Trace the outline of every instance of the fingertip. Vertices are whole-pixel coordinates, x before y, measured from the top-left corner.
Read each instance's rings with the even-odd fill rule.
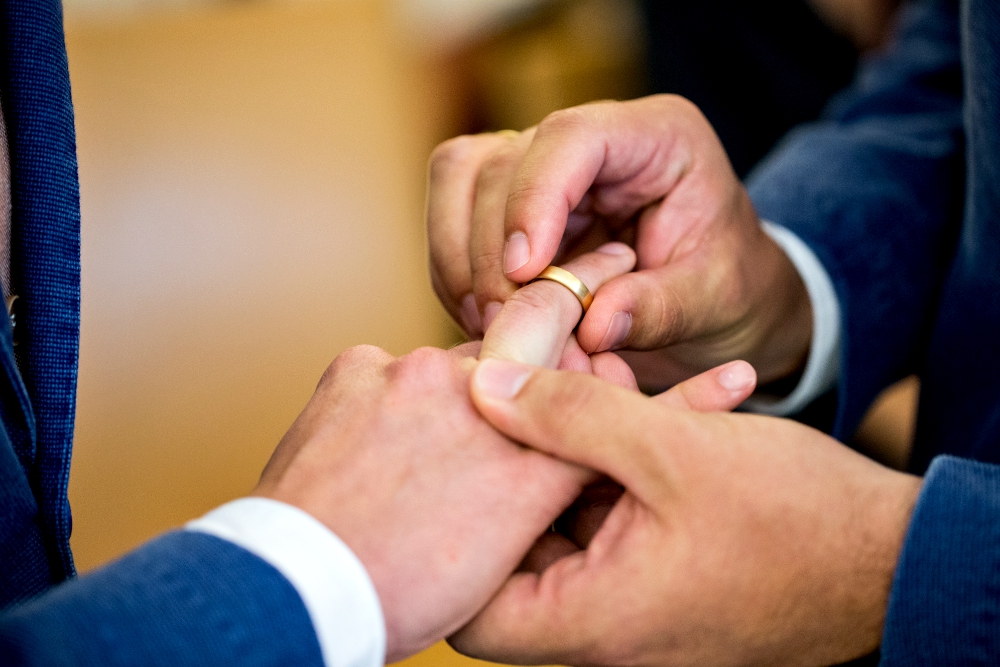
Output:
[[[633,293],[636,273],[625,273],[606,282],[595,294],[594,301],[579,325],[577,333],[581,347],[591,354],[617,350],[625,346],[635,325]]]
[[[605,333],[597,347],[596,352],[612,351],[621,348],[628,337],[631,331],[633,320],[631,312],[622,311],[615,311],[612,315]]]
[[[533,227],[526,230],[515,228],[508,236],[505,244],[503,262],[504,275],[511,282],[522,285],[536,278],[541,271],[553,261],[558,250],[564,226],[557,228],[542,226],[536,222]],[[547,238],[551,235],[556,235],[552,238]]]
[[[531,258],[531,250],[529,241],[527,236],[524,232],[516,231],[509,235],[505,245],[503,263],[505,274],[509,276],[529,262]]]
[[[599,252],[603,254],[617,256],[625,258],[630,258],[633,266],[636,260],[636,253],[631,247],[624,243],[618,242],[608,242],[596,248],[595,252]]]
[[[757,375],[752,365],[742,360],[737,360],[720,367],[716,376],[717,380],[722,387],[735,395],[743,395],[748,396],[756,389]]]

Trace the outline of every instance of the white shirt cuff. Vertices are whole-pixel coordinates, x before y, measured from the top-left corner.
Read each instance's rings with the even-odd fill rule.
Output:
[[[835,385],[839,376],[841,333],[841,320],[839,300],[828,273],[814,252],[795,234],[786,228],[767,221],[761,221],[762,228],[784,251],[799,273],[806,287],[812,307],[813,325],[810,352],[803,375],[794,390],[785,398],[754,395],[742,405],[750,411],[777,416],[788,416],[800,411]]]
[[[385,663],[386,631],[380,603],[375,588],[360,560],[335,534],[309,514],[288,504],[260,497],[247,497],[230,502],[187,524],[186,530],[206,533],[234,543],[261,558],[277,569],[292,585],[301,597],[313,624],[326,667],[380,667]]]

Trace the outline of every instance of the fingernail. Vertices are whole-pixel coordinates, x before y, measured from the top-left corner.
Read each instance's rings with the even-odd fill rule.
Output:
[[[718,376],[718,381],[722,387],[732,392],[737,392],[745,389],[756,381],[756,375],[754,369],[749,363],[742,361],[737,361],[731,363],[720,372]]]
[[[610,242],[612,243],[607,243],[597,248],[596,251],[605,254],[620,256],[631,252],[631,249],[625,244],[617,242]]]
[[[470,293],[463,298],[461,304],[461,315],[463,319],[463,323],[466,330],[469,334],[474,336],[482,332],[482,322],[474,295]]]
[[[473,381],[476,391],[487,397],[502,400],[510,400],[523,388],[533,371],[532,367],[501,360],[487,359],[480,362],[475,372]]]
[[[483,322],[484,332],[489,328],[492,322],[500,311],[502,307],[502,303],[495,302],[490,302],[485,306],[483,314]]]
[[[514,232],[509,237],[506,243],[504,255],[504,270],[506,274],[510,274],[525,265],[530,260],[530,249],[527,237],[523,232]]]
[[[632,317],[630,313],[622,311],[617,311],[612,316],[607,330],[603,338],[596,351],[599,352],[615,349],[621,345],[629,334],[632,324]]]

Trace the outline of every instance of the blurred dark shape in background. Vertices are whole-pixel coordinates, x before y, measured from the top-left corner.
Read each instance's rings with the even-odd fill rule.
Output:
[[[858,58],[858,47],[845,35],[838,33],[803,0],[704,0],[700,2],[642,0],[647,25],[652,90],[680,94],[698,105],[716,130],[728,152],[737,174],[742,178],[793,125],[816,119],[830,97],[851,82]]]
[[[598,99],[626,99],[659,92],[677,93],[695,102],[712,122],[741,178],[794,125],[816,119],[831,96],[851,82],[860,54],[883,44],[899,0],[705,0],[697,3],[672,0],[556,0],[542,3],[466,48],[457,59],[467,79],[467,132],[526,128],[538,122],[550,111]]]
[[[467,131],[474,132],[507,129],[521,130],[536,124],[552,111],[601,99],[630,99],[647,94],[650,89],[645,64],[646,51],[644,22],[638,4],[630,0],[557,0],[540,3],[518,20],[480,40],[459,56],[467,78]]]

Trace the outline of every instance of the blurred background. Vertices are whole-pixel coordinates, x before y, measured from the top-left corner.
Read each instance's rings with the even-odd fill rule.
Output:
[[[74,514],[73,548],[81,572],[98,566],[153,536],[250,490],[278,440],[307,400],[327,363],[351,344],[373,343],[399,355],[421,345],[449,346],[461,338],[433,297],[426,269],[423,211],[425,159],[435,144],[458,133],[531,126],[552,110],[596,99],[624,99],[658,91],[680,92],[699,103],[716,126],[742,176],[792,124],[816,118],[828,97],[850,80],[858,58],[884,41],[896,3],[891,0],[774,0],[689,3],[643,0],[65,0],[67,40],[76,109],[83,213],[83,316],[78,418],[70,493]],[[912,428],[914,379],[890,391],[858,434],[863,449],[887,462],[903,465]],[[411,665],[471,665],[441,644],[407,662]]]

